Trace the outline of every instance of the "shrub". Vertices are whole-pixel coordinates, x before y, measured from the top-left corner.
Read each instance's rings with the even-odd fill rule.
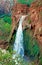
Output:
[[[4,50],[1,50],[0,48],[0,65],[25,65],[26,62],[26,65],[31,65],[31,63],[27,62],[19,55],[18,55],[13,58],[12,57],[12,53],[11,55],[8,51]],[[15,56],[15,53],[14,54]]]
[[[12,20],[10,16],[5,15],[3,18],[4,21],[9,23],[10,25],[12,21]]]
[[[39,52],[40,54],[40,52],[37,40],[36,39],[32,37],[31,32],[32,31],[27,30],[29,31],[24,31],[24,44],[25,54],[29,55],[32,59],[34,57],[35,59],[38,55]]]

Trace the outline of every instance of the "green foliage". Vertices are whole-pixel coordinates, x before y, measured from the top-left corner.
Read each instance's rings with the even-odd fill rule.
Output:
[[[11,55],[8,51],[4,50],[1,50],[0,48],[0,65],[25,65],[26,62],[26,65],[34,65],[31,63],[27,62],[19,55],[18,55],[13,58],[12,57],[12,53]],[[14,55],[15,55],[15,54],[14,53]]]
[[[40,50],[39,49],[37,40],[33,38],[30,32],[32,32],[28,30],[28,33],[27,31],[25,32],[24,30],[24,45],[25,53],[30,56],[33,57],[35,57],[36,58]]]
[[[28,21],[29,25],[31,22],[30,18]]]
[[[4,21],[10,24],[11,24],[12,20],[10,16],[5,15],[3,18]]]
[[[5,31],[9,31],[7,32],[9,33],[11,29],[11,25],[7,23],[3,26],[3,27]]]
[[[11,28],[11,24],[4,22],[3,18],[1,18],[0,21],[0,31],[1,35],[0,33],[0,39],[8,40],[6,39],[8,39],[12,26]]]
[[[14,44],[13,44],[15,41],[16,34],[15,33],[12,37],[11,42],[10,40],[11,44],[10,42],[8,50],[10,53],[13,53],[13,48]]]
[[[39,65],[42,65],[42,54],[39,60]]]
[[[29,5],[35,0],[18,0],[19,3],[25,4],[29,4]]]

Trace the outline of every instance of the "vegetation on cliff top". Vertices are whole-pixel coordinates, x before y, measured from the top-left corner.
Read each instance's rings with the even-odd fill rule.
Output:
[[[12,29],[11,24],[11,17],[5,16],[2,18],[0,18],[0,40],[3,40],[1,39],[6,40],[7,40],[11,31],[11,27]]]
[[[34,0],[18,0],[19,3],[30,5]]]

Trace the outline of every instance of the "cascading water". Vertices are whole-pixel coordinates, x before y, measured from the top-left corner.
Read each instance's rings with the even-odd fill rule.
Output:
[[[13,50],[17,52],[16,53],[15,55],[19,54],[23,57],[24,56],[24,52],[23,43],[23,32],[22,27],[22,23],[26,16],[22,16],[20,19],[19,24],[18,31],[17,29],[16,37]],[[14,55],[13,56],[14,58]]]

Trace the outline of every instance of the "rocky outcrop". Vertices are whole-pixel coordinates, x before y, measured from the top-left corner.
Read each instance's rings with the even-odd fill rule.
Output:
[[[23,4],[21,4],[17,3],[16,5],[12,7],[12,16],[17,15],[24,15],[28,14],[29,8],[27,5]]]
[[[27,5],[23,4],[18,4],[20,3],[15,4],[12,8],[12,29],[10,33],[10,34],[9,38],[8,43],[9,41],[10,40],[12,36],[14,31],[17,30],[18,25],[21,15],[28,15],[25,19],[22,26],[23,26],[23,30],[26,29],[31,28],[29,29],[33,32],[33,36],[38,40],[40,48],[42,45],[42,3],[38,2],[34,2],[34,4],[33,2],[29,8]],[[29,19],[31,21],[32,22],[28,23]],[[29,16],[28,14],[29,12]],[[7,6],[6,5],[6,7],[7,7]],[[2,43],[2,42],[1,41],[1,43]]]
[[[4,40],[0,40],[0,48],[5,49],[9,48],[8,47],[8,42]]]
[[[21,15],[27,15],[28,14],[29,8],[28,9],[27,5],[23,4],[16,3],[18,4],[15,4],[12,8],[12,31],[14,31],[14,27],[16,27],[20,19]]]
[[[27,5],[19,4],[17,3],[14,7],[13,5],[12,12],[12,25],[14,29],[14,26],[18,26],[13,24],[15,23],[16,25],[19,21],[21,15],[28,15],[29,12],[30,15],[26,17],[25,21],[24,23],[23,21],[23,28],[28,27],[28,23],[26,21],[28,21],[30,19],[31,20],[30,27],[31,29],[32,27],[31,31],[32,29],[34,34],[32,34],[36,37],[40,44],[41,42],[42,44],[42,39],[41,41],[39,37],[39,41],[38,38],[38,36],[42,37],[42,15],[40,14],[42,10],[42,5],[39,1],[35,1],[37,2],[32,3],[30,7],[27,7]],[[40,32],[39,30],[40,28]],[[39,3],[40,3],[40,4],[39,5]],[[26,19],[27,19],[28,20],[26,20]]]
[[[39,3],[42,3],[42,1],[40,2],[36,2],[32,3],[29,9],[30,16],[31,24],[31,30],[33,30],[33,33],[35,34],[33,34],[36,39],[38,40],[39,44],[39,45],[42,51],[42,12],[41,14],[42,10],[42,4]]]
[[[14,15],[16,16],[12,17],[12,29],[10,35],[9,40],[11,40],[13,33],[15,34],[18,27],[19,22],[21,17],[21,15]],[[23,30],[30,28],[31,28],[31,24],[28,24],[27,20],[28,22],[28,17],[27,15],[23,22],[23,25],[22,23]]]
[[[22,15],[28,15],[29,7],[27,5],[23,4],[20,4],[19,3],[15,4],[12,8],[12,30],[10,34],[10,38],[9,36],[10,40],[15,29],[16,30],[17,29],[20,18]]]
[[[12,26],[17,26],[15,25],[19,22],[21,15],[28,15],[29,7],[27,5],[23,4],[21,4],[17,3],[16,5],[12,7]]]
[[[1,15],[8,14],[10,14],[11,4],[10,6],[10,1],[8,0],[3,0],[1,1],[0,2],[0,18],[1,16]]]

